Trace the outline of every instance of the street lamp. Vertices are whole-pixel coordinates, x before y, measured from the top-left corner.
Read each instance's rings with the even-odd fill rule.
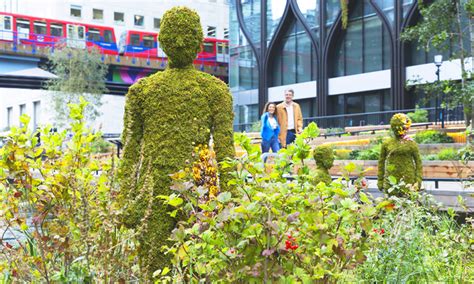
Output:
[[[441,55],[435,55],[434,58],[434,64],[436,65],[437,69],[436,73],[435,73],[437,76],[438,88],[440,84],[440,68],[443,62],[443,56]],[[442,128],[444,128],[444,108],[442,108],[441,114],[441,118]],[[436,117],[435,122],[437,122],[438,110],[438,97],[436,97],[435,108],[436,106]],[[443,93],[443,97],[442,101],[444,102],[444,91]]]

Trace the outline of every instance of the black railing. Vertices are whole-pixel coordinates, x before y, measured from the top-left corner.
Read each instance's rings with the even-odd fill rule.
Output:
[[[349,114],[332,115],[304,118],[304,126],[306,126],[311,122],[316,122],[320,128],[341,128],[353,126],[380,125],[384,125],[389,124],[392,116],[396,113],[403,113],[414,112],[416,109],[405,109],[403,110],[396,110],[372,112]],[[445,124],[455,124],[464,122],[463,106],[461,105],[444,111],[444,116],[441,108],[430,107],[428,108],[419,108],[428,112],[428,120],[436,124],[440,124],[443,119]],[[234,131],[240,131],[238,132],[247,131],[245,132],[255,131],[252,127],[254,123],[245,123],[241,124],[234,124]]]

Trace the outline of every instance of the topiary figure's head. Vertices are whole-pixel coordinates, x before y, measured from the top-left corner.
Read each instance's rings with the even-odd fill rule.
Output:
[[[329,145],[320,145],[315,148],[313,152],[313,156],[316,162],[317,166],[318,167],[323,168],[328,170],[329,169],[333,166],[334,160],[334,156],[332,147]]]
[[[203,34],[199,16],[195,11],[185,7],[174,7],[164,13],[160,27],[159,40],[160,46],[167,56],[168,56],[170,67],[177,68],[182,68],[188,66],[192,63],[200,49],[203,39]]]
[[[411,119],[405,114],[401,113],[397,113],[392,117],[390,121],[391,129],[396,138],[403,138],[407,133],[411,125]]]

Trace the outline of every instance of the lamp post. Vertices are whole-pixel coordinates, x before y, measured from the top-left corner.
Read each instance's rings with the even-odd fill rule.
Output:
[[[437,69],[436,73],[435,73],[437,76],[438,87],[440,84],[440,68],[442,64],[443,60],[443,56],[441,55],[435,55],[434,58],[434,64],[436,65]],[[444,128],[444,106],[441,111],[441,118],[442,128]],[[437,123],[438,109],[438,97],[437,95],[435,104],[436,110],[436,116],[435,120]],[[442,101],[444,102],[444,91]]]

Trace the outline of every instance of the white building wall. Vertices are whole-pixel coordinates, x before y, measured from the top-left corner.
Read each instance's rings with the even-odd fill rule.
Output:
[[[186,6],[196,10],[200,15],[204,33],[206,37],[207,26],[212,26],[217,28],[216,38],[224,38],[224,29],[228,28],[229,24],[229,11],[228,0],[136,0],[132,1],[126,0],[24,0],[0,0],[0,11],[54,19],[109,26],[114,26],[117,40],[123,30],[136,30],[157,31],[153,26],[154,18],[161,18],[164,12],[174,6]],[[82,9],[81,18],[70,16],[70,11],[71,5],[80,6]],[[114,21],[114,12],[120,12],[124,13],[124,24],[117,25]],[[134,15],[139,15],[144,16],[144,27],[138,27],[134,25]],[[103,20],[93,20],[93,9],[103,9]]]
[[[20,89],[6,88],[0,88],[0,131],[4,131],[8,127],[7,110],[10,106],[13,110],[11,118],[11,126],[19,126],[20,105],[26,105],[26,113],[30,118],[30,129],[33,129],[33,124],[35,120],[34,115],[34,103],[40,101],[39,116],[35,118],[39,125],[51,124],[54,128],[54,111],[53,111],[49,92],[45,90]],[[89,124],[95,130],[101,129],[102,133],[121,133],[123,128],[123,120],[125,97],[113,95],[104,95],[102,99],[103,105],[99,110],[102,115]]]
[[[347,76],[331,78],[329,80],[329,95],[337,95],[351,93],[364,92],[391,88],[391,70],[384,70],[379,71],[359,74]],[[282,101],[284,98],[284,90],[292,88],[295,92],[295,100],[309,98],[314,98],[317,91],[317,81],[306,82],[275,87],[268,88],[268,97],[269,101]],[[409,84],[431,83],[437,80],[436,73],[436,66],[432,63],[406,67],[406,77]],[[461,76],[460,59],[449,61],[444,61],[440,68],[440,80],[460,80]],[[466,70],[473,70],[473,59],[472,57],[465,60],[465,66]]]

